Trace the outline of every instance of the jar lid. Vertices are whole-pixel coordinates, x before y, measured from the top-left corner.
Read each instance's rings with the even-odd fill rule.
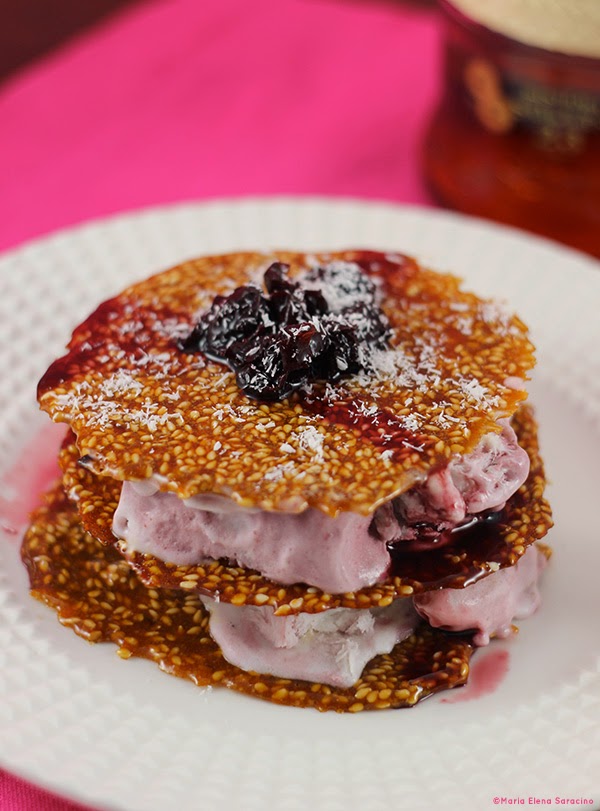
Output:
[[[502,34],[529,45],[568,54],[596,58],[600,57],[600,0],[450,0],[446,4],[454,7],[472,20]]]

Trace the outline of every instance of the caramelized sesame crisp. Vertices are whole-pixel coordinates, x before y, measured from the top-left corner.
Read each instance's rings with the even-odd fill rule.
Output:
[[[450,634],[423,623],[389,654],[372,658],[353,688],[345,689],[244,671],[228,663],[209,633],[203,595],[236,606],[263,606],[277,617],[336,609],[373,609],[435,589],[465,587],[519,561],[529,545],[543,538],[552,524],[534,418],[523,385],[535,361],[525,325],[497,305],[462,290],[456,277],[431,272],[407,256],[353,250],[326,254],[242,253],[194,259],[132,286],[102,305],[74,332],[66,355],[53,363],[37,386],[40,405],[56,421],[70,426],[59,459],[63,475],[34,514],[21,548],[33,595],[55,609],[61,622],[89,641],[115,643],[120,658],[147,657],[165,671],[204,686],[223,686],[279,704],[347,712],[412,706],[427,695],[466,683],[473,646],[471,633]],[[389,544],[390,568],[384,581],[352,593],[330,594],[306,584],[283,586],[225,559],[181,567],[132,550],[111,531],[123,481],[153,480],[152,485],[183,499],[205,493],[227,497],[242,507],[292,514],[311,508],[333,517],[345,511],[367,516],[459,455],[469,454],[487,433],[500,431],[499,419],[509,417],[532,465],[528,479],[502,510],[454,529],[439,547],[418,552],[411,544]]]
[[[332,516],[346,510],[366,515],[454,456],[472,451],[484,434],[497,430],[497,418],[511,416],[526,393],[506,381],[525,378],[533,365],[533,350],[522,322],[494,305],[460,289],[457,278],[428,271],[409,258],[359,250],[310,256],[296,253],[238,254],[195,259],[133,286],[103,305],[74,331],[68,354],[53,364],[39,384],[40,405],[55,421],[68,423],[76,435],[78,450],[94,473],[119,479],[161,478],[165,488],[187,498],[198,493],[222,494],[244,506],[295,513],[312,506]],[[287,400],[266,404],[250,399],[239,390],[233,372],[197,353],[184,353],[179,346],[217,295],[225,296],[241,285],[259,282],[265,269],[274,262],[289,264],[291,280],[310,274],[316,268],[357,267],[373,281],[391,331],[389,347],[372,349],[369,368],[335,383],[314,383],[294,392]]]
[[[208,632],[208,615],[197,594],[179,590],[146,588],[113,548],[102,545],[82,529],[76,510],[57,485],[34,515],[23,542],[22,557],[28,571],[33,595],[56,611],[61,623],[91,642],[111,642],[118,646],[117,654],[125,659],[135,656],[151,660],[168,673],[188,679],[201,686],[223,686],[274,703],[342,712],[410,707],[430,694],[464,684],[467,680],[472,649],[469,635],[449,635],[423,624],[389,654],[371,659],[354,687],[346,689],[243,671],[227,662]]]
[[[232,565],[227,561],[219,560],[197,565],[177,566],[139,552],[129,553],[124,543],[120,544],[124,557],[147,586],[155,588],[182,589],[188,592],[198,592],[239,605],[271,605],[277,614],[316,613],[333,608],[369,608],[388,605],[395,599],[443,587],[461,588],[502,568],[514,565],[525,552],[529,545],[545,536],[552,524],[550,508],[544,497],[545,475],[537,440],[537,426],[530,406],[522,406],[511,420],[520,444],[529,454],[531,465],[528,480],[509,501],[498,522],[473,533],[458,534],[454,544],[423,553],[394,552],[391,572],[387,580],[356,592],[332,595],[302,584],[284,586],[273,582],[255,571]],[[85,530],[109,545],[116,541],[110,530],[113,514],[119,499],[121,484],[110,478],[96,476],[77,463],[78,453],[73,441],[66,441],[59,460],[64,473],[64,489],[76,503]]]

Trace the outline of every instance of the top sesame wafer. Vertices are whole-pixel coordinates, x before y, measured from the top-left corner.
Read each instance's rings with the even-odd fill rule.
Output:
[[[41,406],[55,421],[68,422],[76,435],[79,452],[93,471],[119,479],[159,478],[162,487],[184,497],[206,492],[225,495],[245,507],[296,512],[313,506],[333,516],[344,510],[368,515],[381,503],[408,489],[431,469],[473,449],[485,433],[497,430],[497,419],[511,416],[526,392],[511,385],[511,379],[525,379],[535,360],[524,323],[492,303],[460,289],[458,278],[424,269],[413,258],[361,250],[311,255],[281,252],[270,254],[240,253],[192,260],[135,285],[100,306],[72,335],[68,354],[53,363],[37,388]],[[199,353],[184,353],[178,346],[217,294],[226,295],[242,284],[258,283],[264,270],[275,260],[290,264],[290,277],[299,278],[309,268],[334,262],[356,264],[378,284],[382,307],[393,329],[389,349],[372,352],[372,368],[333,384],[315,383],[280,402],[264,403],[249,398],[238,389],[233,372]]]

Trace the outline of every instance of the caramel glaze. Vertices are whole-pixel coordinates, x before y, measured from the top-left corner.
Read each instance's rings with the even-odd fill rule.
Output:
[[[32,595],[57,611],[60,622],[91,642],[113,642],[122,658],[139,657],[154,661],[163,671],[190,680],[200,686],[224,686],[242,693],[280,704],[342,712],[409,707],[433,693],[464,684],[468,678],[470,657],[473,651],[469,635],[452,635],[421,624],[411,636],[395,647],[390,654],[374,657],[352,688],[340,689],[320,684],[246,672],[228,663],[208,633],[208,616],[197,594],[180,590],[146,588],[115,550],[100,543],[82,529],[76,510],[57,483],[46,497],[46,503],[35,512],[22,544],[22,558],[29,574]]]

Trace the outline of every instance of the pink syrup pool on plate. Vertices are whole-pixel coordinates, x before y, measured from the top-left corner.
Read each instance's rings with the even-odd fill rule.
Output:
[[[496,650],[490,649],[480,658],[476,657],[470,669],[469,678],[466,686],[455,691],[450,697],[441,700],[445,703],[454,703],[476,699],[494,692],[499,686],[508,672],[510,656],[508,649],[503,648]]]
[[[30,513],[40,502],[43,493],[60,474],[57,459],[58,452],[65,432],[65,427],[51,423],[38,431],[21,451],[12,466],[2,477],[0,484],[0,529],[18,538],[28,522]]]

